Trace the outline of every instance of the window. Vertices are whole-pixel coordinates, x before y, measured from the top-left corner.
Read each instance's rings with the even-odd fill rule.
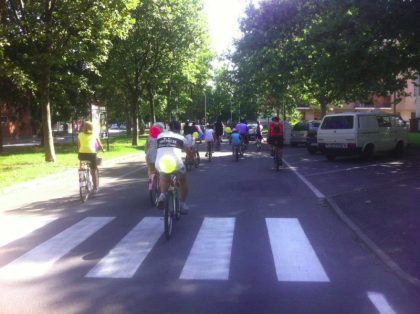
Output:
[[[376,117],[377,116],[371,116],[367,115],[369,116],[359,116],[359,128],[362,129],[368,129],[377,128],[378,126],[378,121]]]
[[[400,117],[396,116],[392,116],[391,119],[392,125],[394,126],[401,127],[405,127],[406,125],[406,124]]]
[[[321,129],[353,129],[353,124],[354,116],[329,116],[325,117],[322,124]]]
[[[391,126],[391,121],[390,116],[377,116],[378,126],[381,127],[391,127],[392,125]]]

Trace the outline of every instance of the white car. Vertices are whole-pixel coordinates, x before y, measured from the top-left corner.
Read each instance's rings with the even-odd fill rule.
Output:
[[[377,152],[395,152],[398,156],[402,155],[408,142],[407,138],[408,134],[405,123],[400,117],[389,114],[376,112],[367,113],[355,112],[345,113],[328,115],[324,117],[318,130],[317,135],[318,146],[321,151],[325,153],[328,160],[334,160],[336,156],[345,155],[353,155],[357,154],[366,159],[371,159]]]

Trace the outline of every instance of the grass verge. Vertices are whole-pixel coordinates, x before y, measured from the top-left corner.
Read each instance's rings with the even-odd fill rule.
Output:
[[[9,150],[0,154],[0,189],[19,183],[38,178],[66,170],[78,167],[77,151],[76,144],[70,143],[55,145],[56,155],[56,162],[52,163],[45,162],[44,157],[44,149],[41,147],[17,147],[12,150]],[[104,154],[100,154],[103,160],[107,160],[125,155],[139,152],[144,150],[144,146],[147,136],[140,136],[140,146],[131,146],[131,137],[122,136],[109,139],[109,150]],[[104,148],[106,148],[106,142],[104,141]]]
[[[416,147],[420,147],[420,132],[411,132],[409,133],[408,134],[408,143],[412,146]]]

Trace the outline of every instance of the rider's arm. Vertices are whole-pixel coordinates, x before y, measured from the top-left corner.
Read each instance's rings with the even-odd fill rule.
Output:
[[[104,149],[101,142],[99,138],[97,136],[96,141],[98,146],[103,152],[104,150]]]

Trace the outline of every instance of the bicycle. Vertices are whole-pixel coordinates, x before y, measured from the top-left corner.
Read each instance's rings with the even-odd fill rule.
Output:
[[[260,138],[257,138],[256,141],[256,151],[259,152],[260,152],[262,147],[262,143]]]
[[[194,146],[194,151],[195,155],[194,162],[196,168],[198,168],[198,167],[200,163],[200,156],[199,151],[197,146]]]
[[[219,135],[216,136],[215,149],[219,151],[221,147],[221,136]]]
[[[239,161],[239,157],[241,153],[240,150],[240,145],[234,145],[236,144],[232,145],[232,154],[233,158],[235,161]]]
[[[179,220],[181,215],[180,205],[179,198],[179,184],[176,174],[172,174],[170,181],[170,185],[167,195],[166,193],[166,198],[164,210],[164,227],[166,239],[168,240],[171,238],[173,226],[173,220]]]
[[[156,172],[151,174],[149,178],[149,193],[150,201],[152,206],[156,206],[158,197],[159,197],[160,191],[159,178],[159,174],[156,170]]]
[[[279,171],[280,167],[282,164],[282,160],[280,154],[280,150],[281,152],[278,141],[277,139],[274,144],[274,152],[273,156],[274,166],[276,171]]]
[[[207,153],[208,161],[211,162],[212,156],[212,154],[213,142],[209,141],[208,143],[207,141]]]
[[[82,161],[81,162],[81,169],[79,169],[79,190],[80,198],[82,202],[85,202],[93,191],[93,184],[91,175],[90,162],[85,160],[84,160]],[[96,181],[98,185],[99,179],[99,171],[98,169],[95,173],[96,177],[97,180]]]

